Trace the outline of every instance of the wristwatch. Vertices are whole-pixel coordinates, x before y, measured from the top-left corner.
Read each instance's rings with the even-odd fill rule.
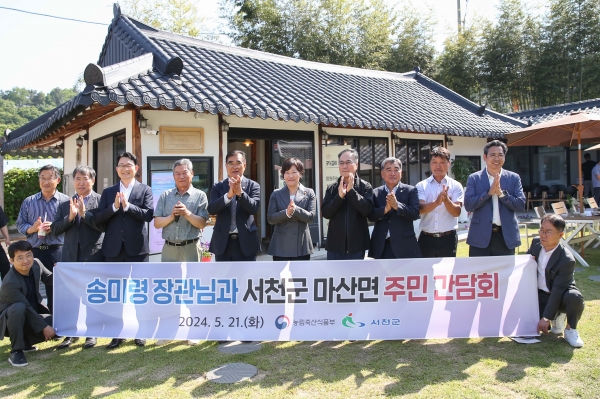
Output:
[[[542,320],[546,322],[550,322],[551,321],[547,318],[543,317]]]
[[[501,195],[499,195],[499,198],[503,198],[504,196],[508,195],[508,192],[506,190],[502,190],[501,193]]]

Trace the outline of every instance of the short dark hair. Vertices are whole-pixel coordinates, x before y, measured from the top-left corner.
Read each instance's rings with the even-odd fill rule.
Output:
[[[233,156],[240,155],[242,156],[244,164],[245,162],[246,164],[246,155],[244,151],[238,150],[233,150],[228,152],[225,158],[226,163],[228,159]]]
[[[381,168],[382,170],[385,169],[386,165],[389,163],[393,163],[398,165],[399,166],[399,170],[402,171],[402,163],[400,159],[393,157],[388,157],[381,162]]]
[[[57,167],[53,165],[48,164],[43,166],[42,166],[38,172],[38,177],[40,177],[42,172],[48,170],[52,171],[54,175],[55,178],[60,178],[60,169]]]
[[[483,150],[485,155],[487,156],[489,148],[492,147],[497,146],[502,148],[503,150],[504,155],[506,155],[508,151],[508,149],[507,145],[503,142],[499,140],[495,140],[491,141],[485,145]]]
[[[286,172],[293,166],[295,166],[298,172],[302,175],[304,174],[304,166],[300,159],[293,157],[291,158],[287,158],[282,165],[281,170],[281,176],[284,177],[285,172]]]
[[[558,215],[554,214],[547,214],[542,217],[540,224],[540,226],[546,221],[550,222],[559,232],[563,232],[565,228],[566,224],[564,219]]]
[[[358,163],[359,159],[359,155],[357,151],[354,149],[344,149],[346,150],[342,150],[338,155],[338,161],[344,153],[348,152],[350,153],[352,158],[355,163]]]
[[[133,165],[138,165],[138,161],[136,156],[132,153],[125,151],[127,152],[119,153],[116,159],[117,161],[117,166],[119,161],[119,160],[124,157],[129,159],[135,164]]]
[[[31,251],[32,249],[32,244],[25,240],[19,240],[19,241],[12,242],[8,248],[8,252],[9,256],[10,259],[14,259],[15,253],[18,251],[24,252]]]
[[[584,156],[585,159],[591,159],[591,155],[589,153],[585,153]]]
[[[75,178],[77,173],[79,173],[85,176],[88,176],[91,180],[95,180],[96,176],[96,173],[94,169],[88,166],[77,166],[73,171],[72,176],[74,180]]]
[[[436,146],[431,150],[430,155],[430,159],[431,161],[434,157],[438,157],[446,159],[448,161],[450,161],[451,154],[450,154],[449,150],[444,147]]]

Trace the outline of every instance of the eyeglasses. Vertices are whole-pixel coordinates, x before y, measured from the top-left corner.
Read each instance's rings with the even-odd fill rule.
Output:
[[[355,162],[353,160],[349,160],[345,162],[343,161],[338,161],[339,166],[349,165],[347,166],[349,166],[354,164]]]
[[[24,255],[21,255],[15,258],[15,260],[21,262],[27,259],[33,258],[33,254],[30,252]]]
[[[550,235],[556,234],[556,232],[552,230],[549,229],[547,230],[540,229],[539,231],[539,235],[552,236]]]
[[[489,158],[502,159],[506,156],[503,154],[488,154],[487,157]]]
[[[128,164],[118,164],[117,167],[121,169],[130,169],[134,168],[135,165],[130,163]]]
[[[235,162],[230,162],[232,161],[228,162],[225,164],[229,167],[238,166],[242,166],[243,164],[243,163],[239,161]]]
[[[57,178],[48,178],[50,179],[43,178],[39,178],[39,181],[45,183],[49,183],[57,180]]]
[[[286,171],[284,174],[284,176],[295,176],[299,174],[299,172],[295,171]]]

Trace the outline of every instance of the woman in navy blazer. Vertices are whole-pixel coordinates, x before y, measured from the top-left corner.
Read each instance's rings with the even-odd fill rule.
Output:
[[[304,166],[298,158],[288,158],[284,162],[280,171],[285,181],[286,186],[273,192],[269,201],[267,217],[268,222],[275,226],[268,253],[273,256],[273,261],[304,260],[310,260],[310,256],[313,252],[313,246],[308,225],[314,220],[316,213],[316,197],[314,191],[303,186],[300,182],[304,172]]]

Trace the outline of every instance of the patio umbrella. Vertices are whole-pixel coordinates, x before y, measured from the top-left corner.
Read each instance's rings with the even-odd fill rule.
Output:
[[[578,147],[578,162],[580,166],[582,162],[581,149],[581,144],[592,143],[597,143],[600,139],[600,115],[580,112],[574,112],[568,116],[552,120],[538,124],[506,134],[509,146],[571,146],[577,143]],[[578,172],[579,176],[578,192],[579,202],[582,205],[583,189],[582,171],[579,166]]]

